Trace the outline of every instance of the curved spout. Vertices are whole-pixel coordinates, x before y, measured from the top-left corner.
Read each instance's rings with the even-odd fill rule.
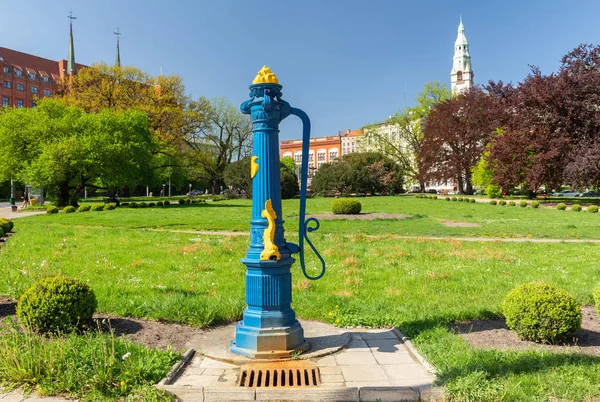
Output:
[[[315,218],[305,219],[306,200],[308,171],[308,159],[310,143],[310,120],[307,114],[300,109],[295,108],[291,108],[289,113],[300,118],[303,124],[302,149],[301,178],[300,198],[299,225],[299,253],[301,269],[306,278],[313,280],[320,279],[325,273],[326,268],[325,263],[322,257],[316,249],[308,237],[308,233],[318,230],[320,226],[319,221]],[[321,262],[321,272],[316,276],[310,276],[306,271],[304,251],[304,239],[306,241]],[[314,227],[309,227],[309,223],[314,223]]]

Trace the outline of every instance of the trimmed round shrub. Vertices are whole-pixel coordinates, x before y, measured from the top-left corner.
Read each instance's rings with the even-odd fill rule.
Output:
[[[571,206],[571,210],[575,212],[580,212],[582,209],[581,205],[577,204],[575,204]]]
[[[155,207],[156,205],[156,203],[152,202],[148,203],[148,206],[151,207]]]
[[[458,197],[457,201],[460,202],[464,201],[463,200],[463,197]]]
[[[183,205],[187,202],[186,201],[184,198],[180,198],[178,201],[179,205]]]
[[[453,201],[457,201],[458,200],[457,197],[452,197],[451,200]]]
[[[142,202],[138,204],[139,208],[148,208],[148,204],[144,202]]]
[[[472,198],[473,199],[469,199],[470,204],[471,203],[475,203],[476,201],[476,200]]]
[[[168,200],[164,201],[164,205],[167,206],[171,205],[170,204],[170,202],[171,201]]]
[[[511,201],[507,204],[510,206],[516,206],[516,203],[513,201]]]
[[[452,199],[449,197],[445,197],[446,202],[447,201],[450,201]]]
[[[90,206],[86,205],[83,205],[78,207],[77,212],[85,212],[90,211]]]
[[[133,208],[134,209],[139,208],[139,204],[135,202],[131,202],[128,206],[129,208]]]
[[[495,200],[491,200],[489,201],[490,205],[497,205],[497,201]]]
[[[344,198],[338,198],[333,201],[331,205],[331,210],[333,214],[359,214],[362,208],[360,201],[354,199]]]
[[[13,230],[14,225],[13,221],[7,218],[0,218],[0,226],[3,230],[4,233],[7,233]]]
[[[431,198],[435,200],[439,199],[438,198],[438,196],[437,195],[433,195]]]
[[[46,209],[46,213],[51,214],[55,214],[59,212],[59,209],[55,206],[50,206]]]
[[[1,236],[9,232],[9,224],[6,222],[1,222],[0,220],[0,232],[2,232],[0,235]]]
[[[558,205],[556,206],[558,210],[566,210],[566,204],[562,203],[558,203],[560,204],[556,204]]]
[[[588,206],[586,211],[590,213],[598,213],[598,206],[594,205],[589,205],[591,206]]]
[[[103,211],[104,209],[104,205],[96,204],[91,207],[91,211]]]
[[[185,204],[191,204],[191,199],[187,198],[185,201]]]
[[[540,205],[539,202],[535,201],[532,201],[530,205],[531,205],[532,208],[537,208],[535,209],[539,208]]]
[[[76,208],[73,206],[68,206],[63,209],[63,212],[69,214],[67,213],[72,213],[76,212]]]
[[[85,283],[79,280],[62,276],[57,276],[43,279],[28,289],[21,297],[17,306],[17,315],[21,323],[26,327],[38,333],[68,333],[85,328],[90,323],[97,306],[96,298],[92,289]]]
[[[527,201],[520,201],[519,206],[523,208],[527,207],[528,205]]]
[[[159,201],[156,203],[158,207],[162,207],[164,205],[163,201]]]
[[[116,209],[116,205],[114,204],[107,204],[104,206],[104,210],[112,210]]]
[[[507,325],[523,339],[537,342],[554,344],[565,339],[568,335],[573,334],[581,327],[582,316],[579,305],[567,292],[547,283],[537,282],[518,286],[508,293],[501,306]]]
[[[502,206],[506,205],[506,201],[505,200],[501,200],[497,203]]]

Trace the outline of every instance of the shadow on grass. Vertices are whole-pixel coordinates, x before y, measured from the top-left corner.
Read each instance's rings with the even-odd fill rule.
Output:
[[[0,301],[0,320],[6,317],[15,315],[16,313],[16,309],[17,303],[15,302],[4,302]]]
[[[142,330],[143,326],[139,323],[135,321],[124,318],[94,318],[94,327],[101,328],[103,332],[109,333],[110,331],[114,331],[115,336],[128,335],[135,334]]]

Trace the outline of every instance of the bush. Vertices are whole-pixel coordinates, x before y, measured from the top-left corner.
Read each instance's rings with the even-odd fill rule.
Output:
[[[519,206],[523,208],[527,207],[528,205],[527,201],[520,201]]]
[[[334,214],[359,214],[361,210],[362,206],[359,200],[344,198],[339,198],[332,201],[331,209]]]
[[[169,200],[165,200],[167,201],[164,201],[164,206],[169,206],[170,205],[170,201]]]
[[[13,230],[14,225],[13,221],[7,218],[0,218],[0,226],[5,234]]]
[[[499,198],[502,196],[502,192],[499,187],[489,184],[491,185],[486,186],[485,191],[486,195],[490,198]]]
[[[469,199],[470,204],[471,203],[475,203],[477,201],[474,199]]]
[[[447,201],[450,201],[452,199],[449,197],[445,197],[446,202]]]
[[[17,306],[17,315],[21,323],[26,327],[38,333],[69,333],[76,329],[82,329],[90,323],[97,304],[95,294],[89,286],[80,280],[61,276],[43,279],[27,290],[21,297]]]
[[[63,209],[63,212],[69,214],[67,213],[72,213],[76,212],[76,208],[73,206],[68,206]]]
[[[148,208],[148,204],[144,202],[142,202],[138,204],[138,207],[141,208]]]
[[[186,201],[184,198],[180,198],[178,201],[179,205],[183,205],[187,202]]]
[[[490,200],[490,205],[497,205],[497,201],[495,200]]]
[[[103,211],[104,209],[104,205],[96,204],[91,207],[91,211]]]
[[[77,212],[85,212],[90,211],[90,206],[86,205],[81,205],[83,206],[78,207]]]
[[[4,223],[0,224],[0,236],[2,236],[7,233],[8,233],[8,225],[9,224]]]
[[[104,206],[104,210],[112,210],[116,209],[116,205],[114,204],[107,204]]]
[[[155,207],[156,205],[156,203],[152,202],[151,202],[147,205],[150,207]]]
[[[185,204],[187,205],[191,204],[191,199],[187,198],[186,200],[185,198]]]
[[[453,201],[457,201],[458,200],[457,197],[452,197],[451,200]]]
[[[159,201],[156,203],[158,207],[162,207],[164,205],[163,201]]]
[[[516,287],[508,294],[502,304],[502,310],[509,328],[513,329],[522,339],[545,343],[555,343],[565,339],[568,335],[573,334],[581,327],[581,313],[580,308],[576,302],[567,292],[547,283],[531,283]]]
[[[566,204],[562,203],[558,203],[560,204],[557,204],[557,209],[560,210],[566,210]]]
[[[591,205],[587,207],[587,212],[592,213],[598,213],[598,206],[594,205]]]
[[[514,201],[510,201],[508,204],[508,206],[516,206],[516,203]]]
[[[532,208],[537,208],[535,209],[539,208],[540,204],[538,203],[540,202],[534,201],[532,202],[530,203],[532,204],[530,204]]]
[[[502,206],[506,205],[506,201],[505,200],[501,200],[497,203]]]
[[[571,206],[571,210],[575,212],[580,212],[582,209],[581,205],[577,204],[575,204]]]
[[[464,201],[463,200],[463,197],[458,197],[457,201],[460,202]]]
[[[131,202],[128,206],[130,208],[134,209],[139,208],[139,204],[135,202]]]
[[[59,209],[55,206],[50,206],[46,209],[46,213],[51,214],[55,214],[59,212]]]

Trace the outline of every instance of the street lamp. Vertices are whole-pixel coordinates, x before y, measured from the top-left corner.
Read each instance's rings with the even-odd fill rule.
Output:
[[[192,187],[192,183],[189,183],[189,192],[191,196]]]
[[[165,196],[165,188],[166,184],[163,183],[162,186],[162,196]]]

